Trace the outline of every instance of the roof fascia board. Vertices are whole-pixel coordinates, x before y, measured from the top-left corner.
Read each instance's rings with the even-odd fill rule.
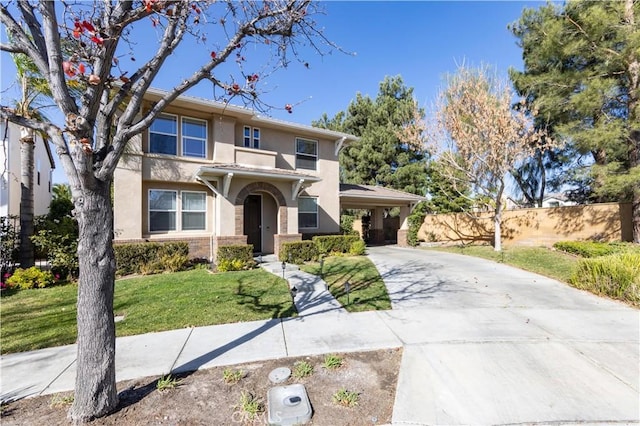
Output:
[[[200,168],[197,173],[198,176],[202,176],[205,172],[214,173],[220,173],[221,175],[225,175],[231,173],[238,177],[253,177],[274,179],[283,180],[296,180],[303,179],[308,182],[312,183],[321,181],[322,179],[318,177],[308,176],[303,177],[292,175],[277,174],[266,172],[235,170],[232,172],[228,169],[212,167],[205,167]]]

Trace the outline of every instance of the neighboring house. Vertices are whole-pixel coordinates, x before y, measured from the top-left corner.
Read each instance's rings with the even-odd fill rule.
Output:
[[[572,206],[577,205],[577,203],[569,200],[564,194],[559,193],[555,194],[549,194],[543,198],[542,208],[557,207]]]
[[[198,98],[184,96],[179,98],[142,134],[131,140],[127,152],[120,162],[114,177],[114,230],[116,243],[128,242],[184,240],[190,242],[190,256],[214,259],[218,246],[233,244],[252,244],[256,253],[278,253],[282,242],[297,241],[314,235],[340,233],[340,209],[349,207],[341,204],[338,155],[341,148],[356,139],[353,135],[263,117],[248,109]],[[401,207],[402,221],[406,230],[406,217],[414,204],[423,198],[397,192],[396,199],[359,198],[357,194],[345,194],[345,200],[381,213],[390,203]],[[153,88],[145,94],[145,108],[149,108],[166,93]]]
[[[19,216],[20,212],[21,192],[21,169],[20,146],[20,126],[5,120],[0,120],[0,136],[1,140],[0,159],[1,178],[0,183],[0,216],[4,217],[11,216]],[[34,215],[44,215],[48,213],[51,200],[52,174],[55,164],[48,142],[44,141],[40,135],[36,134],[36,141],[34,149]]]

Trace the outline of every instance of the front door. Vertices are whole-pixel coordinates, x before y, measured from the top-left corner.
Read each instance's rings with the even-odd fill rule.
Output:
[[[253,245],[254,252],[262,252],[262,197],[259,195],[249,195],[244,202],[244,233],[247,237],[247,243]]]

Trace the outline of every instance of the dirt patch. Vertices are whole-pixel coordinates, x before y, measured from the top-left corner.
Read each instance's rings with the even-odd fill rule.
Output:
[[[335,369],[324,368],[325,356],[315,356],[291,358],[212,368],[178,376],[179,382],[177,387],[159,391],[157,387],[158,377],[150,377],[118,383],[120,403],[116,412],[106,417],[92,421],[91,425],[263,425],[267,424],[267,392],[270,387],[298,383],[304,384],[312,406],[313,414],[310,424],[333,426],[390,424],[391,420],[400,361],[402,353],[401,348],[368,352],[337,354],[343,361],[342,366]],[[70,424],[66,418],[72,393],[60,393],[16,401],[3,406],[1,417],[2,426],[39,424],[58,425]],[[270,372],[279,367],[289,367],[293,372],[297,361],[305,361],[313,367],[313,374],[299,379],[291,377],[285,382],[277,385],[272,384],[268,377]],[[240,406],[242,392],[255,397],[266,409],[253,419]],[[335,403],[333,396],[342,389],[358,394],[357,405],[348,407]],[[242,370],[243,377],[236,383],[226,383],[224,369],[229,373]]]

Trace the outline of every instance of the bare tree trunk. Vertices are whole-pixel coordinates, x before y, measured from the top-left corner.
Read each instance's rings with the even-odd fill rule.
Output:
[[[113,306],[115,275],[115,257],[113,249],[113,214],[110,201],[110,182],[96,182],[96,187],[90,189],[84,188],[82,197],[74,200],[79,228],[78,254],[80,259],[77,311],[78,338],[77,343],[77,371],[74,402],[69,413],[69,418],[75,422],[85,422],[112,412],[118,404],[115,376],[115,326],[113,314]]]
[[[640,167],[640,129],[638,125],[640,102],[638,91],[640,88],[640,60],[638,60],[637,53],[632,51],[630,58],[629,56],[628,74],[630,81],[630,86],[628,106],[629,112],[628,122],[631,127],[628,139],[628,146],[629,168]],[[640,184],[636,184],[633,190],[632,209],[632,217],[633,243],[640,244]],[[637,31],[636,26],[636,18],[634,14],[634,0],[625,0],[625,20],[631,31]]]
[[[504,191],[505,186],[504,181],[501,181],[499,189],[496,195],[495,201],[496,201],[494,213],[494,251],[501,252],[501,233],[502,235],[501,225],[503,205],[502,198]]]
[[[20,212],[20,268],[28,268],[34,266],[34,245],[31,239],[34,233],[34,163],[35,131],[21,126],[20,152],[21,166],[21,189]]]
[[[494,213],[494,251],[501,251],[501,226],[502,206],[502,202],[498,200]]]

